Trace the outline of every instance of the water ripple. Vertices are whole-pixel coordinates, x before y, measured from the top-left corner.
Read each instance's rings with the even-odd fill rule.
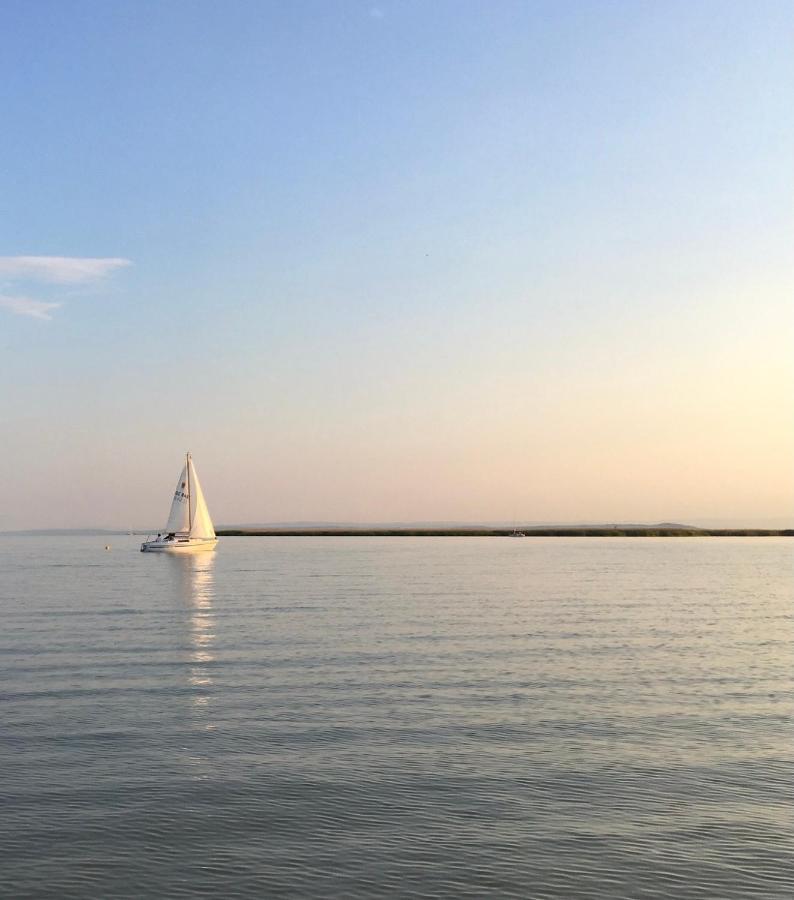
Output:
[[[227,539],[216,554],[181,560],[142,557],[134,540],[104,555],[91,538],[0,539],[2,633],[0,637],[1,897],[70,898],[459,898],[775,900],[794,893],[791,620],[792,589],[786,540],[501,540],[490,539]]]

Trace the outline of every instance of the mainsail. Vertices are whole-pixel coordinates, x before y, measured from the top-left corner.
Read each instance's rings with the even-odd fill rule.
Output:
[[[215,532],[193,463],[192,458],[189,454],[178,480],[165,532],[187,534],[189,538],[215,539]]]
[[[188,461],[183,468],[178,480],[168,520],[165,529],[165,533],[187,533],[190,529],[190,516],[188,486],[188,470],[189,456]]]

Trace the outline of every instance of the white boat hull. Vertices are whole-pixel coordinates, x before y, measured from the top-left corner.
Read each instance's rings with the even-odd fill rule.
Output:
[[[141,544],[141,552],[162,552],[181,553],[213,550],[217,544],[217,539],[191,539],[187,540],[174,540],[170,541],[156,540],[146,541]]]

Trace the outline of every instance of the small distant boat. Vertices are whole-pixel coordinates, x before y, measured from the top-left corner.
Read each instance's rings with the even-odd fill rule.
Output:
[[[168,520],[164,530],[154,539],[143,542],[140,548],[142,552],[181,552],[214,549],[217,543],[215,532],[193,462],[191,454],[187,452],[185,464],[178,480]]]

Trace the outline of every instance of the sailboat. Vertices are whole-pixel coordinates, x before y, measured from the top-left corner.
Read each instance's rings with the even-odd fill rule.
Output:
[[[164,530],[154,539],[143,542],[140,548],[142,552],[181,552],[199,550],[213,550],[217,543],[217,539],[191,455],[187,452],[185,463],[177,483],[168,520]]]

